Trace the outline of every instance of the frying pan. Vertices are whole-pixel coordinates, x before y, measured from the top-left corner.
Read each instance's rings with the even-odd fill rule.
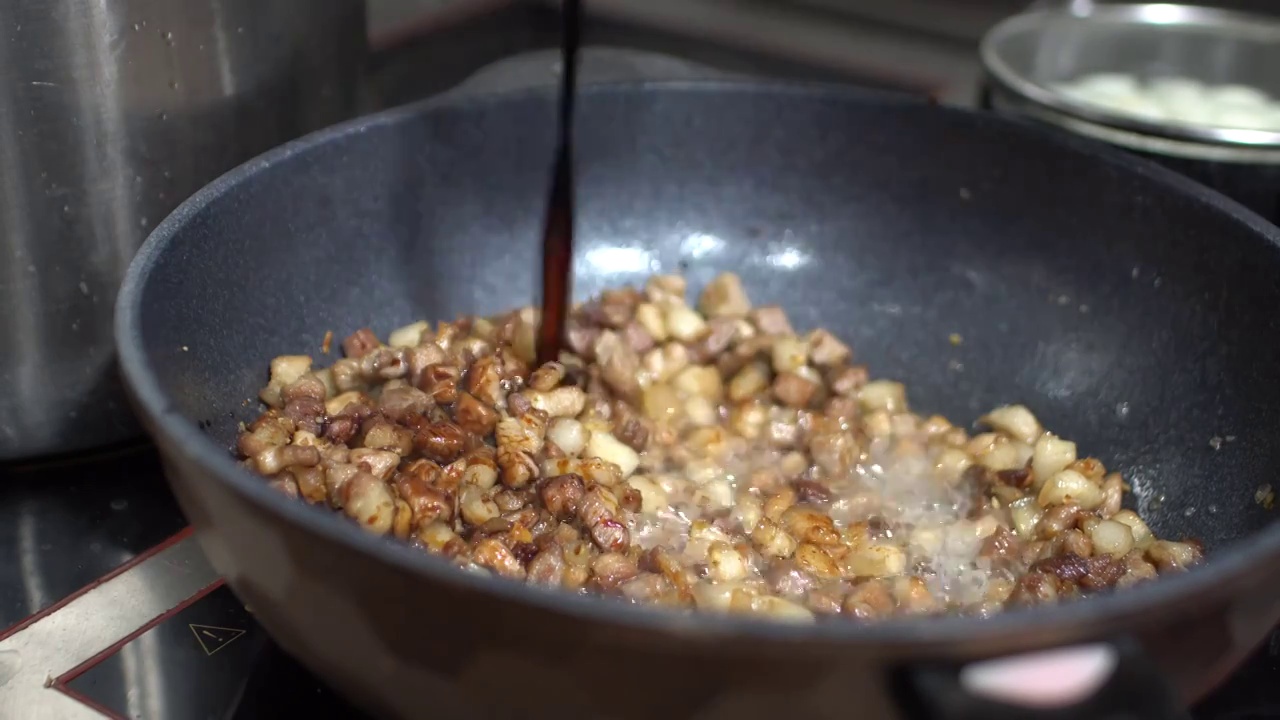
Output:
[[[825,326],[850,342],[874,374],[907,381],[914,408],[961,419],[1006,402],[1025,402],[1052,428],[1123,473],[1136,491],[1130,499],[1161,536],[1200,538],[1210,561],[1190,572],[1106,596],[1003,614],[988,620],[954,617],[798,627],[669,612],[533,588],[461,572],[422,552],[366,534],[330,512],[287,500],[235,465],[230,450],[240,421],[250,420],[272,356],[319,350],[326,330],[341,336],[369,323],[379,334],[419,318],[495,312],[535,300],[535,264],[553,136],[554,98],[548,89],[449,97],[395,109],[307,137],[250,162],[206,187],[158,227],[135,259],[118,300],[117,329],[123,370],[140,414],[161,450],[170,484],[213,563],[281,645],[355,703],[386,717],[847,718],[1175,717],[1223,677],[1280,617],[1280,530],[1255,497],[1279,465],[1280,361],[1280,231],[1236,204],[1166,170],[1088,141],[992,116],[934,107],[914,99],[849,89],[750,82],[612,84],[585,89],[579,104],[578,295],[641,280],[654,271],[684,272],[696,287],[724,269],[740,273],[756,302],[783,304],[798,327]],[[1075,707],[1039,710],[996,702],[962,681],[966,662],[1095,642],[1119,659],[1108,684]]]

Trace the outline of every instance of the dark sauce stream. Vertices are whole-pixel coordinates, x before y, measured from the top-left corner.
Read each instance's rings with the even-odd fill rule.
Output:
[[[556,360],[565,346],[568,315],[571,305],[574,220],[573,175],[573,111],[576,89],[577,59],[579,43],[580,0],[563,0],[561,50],[562,62],[555,156],[550,194],[543,239],[541,323],[537,340],[537,360],[539,364]]]

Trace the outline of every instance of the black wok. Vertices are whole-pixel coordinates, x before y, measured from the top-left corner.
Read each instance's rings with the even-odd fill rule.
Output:
[[[215,566],[283,647],[362,706],[388,716],[625,717],[1016,717],[963,695],[955,675],[962,661],[1086,641],[1112,641],[1123,652],[1115,680],[1079,716],[1101,718],[1120,705],[1163,718],[1157,670],[1186,702],[1203,695],[1280,619],[1280,531],[1254,495],[1280,465],[1280,232],[1241,207],[1165,170],[1098,145],[1000,119],[874,93],[763,84],[599,86],[583,93],[579,119],[579,295],[638,280],[656,270],[686,272],[695,286],[724,269],[742,274],[756,302],[782,303],[798,326],[826,326],[849,340],[873,373],[905,380],[916,408],[968,419],[1002,402],[1025,402],[1051,427],[1129,477],[1139,506],[1161,536],[1200,538],[1211,560],[1192,572],[1108,596],[980,620],[957,618],[791,627],[715,617],[688,617],[526,587],[462,573],[416,550],[373,538],[331,513],[288,501],[236,466],[229,449],[275,354],[319,351],[326,329],[340,337],[370,322],[379,334],[417,318],[497,311],[533,301],[538,231],[552,146],[553,97],[547,90],[441,100],[397,109],[303,139],[247,164],[202,190],[156,229],[129,271],[118,305],[117,332],[124,372],[145,423],[160,445],[171,484]]]

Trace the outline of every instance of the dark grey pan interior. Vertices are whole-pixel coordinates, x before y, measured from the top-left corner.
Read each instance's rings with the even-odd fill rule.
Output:
[[[865,103],[847,95],[793,102],[802,93],[672,91],[648,95],[600,89],[581,101],[577,294],[639,281],[653,271],[685,272],[695,285],[726,269],[743,275],[754,301],[783,304],[801,327],[824,326],[849,340],[874,374],[907,381],[913,406],[967,422],[997,403],[1024,402],[1051,428],[1126,474],[1138,505],[1161,534],[1196,536],[1214,549],[1272,522],[1254,496],[1280,462],[1274,431],[1280,411],[1280,255],[1273,230],[1227,213],[1197,194],[1168,192],[1165,175],[1047,143],[1034,131],[983,131],[988,118],[953,113],[926,113],[914,103]],[[498,102],[462,102],[429,114],[403,113],[277,160],[220,192],[154,257],[141,290],[141,339],[161,385],[190,421],[199,422],[220,446],[230,446],[239,421],[251,418],[270,357],[288,352],[316,355],[327,329],[339,338],[366,323],[381,333],[412,320],[496,311],[534,301],[537,242],[552,132],[549,97],[527,92]]]

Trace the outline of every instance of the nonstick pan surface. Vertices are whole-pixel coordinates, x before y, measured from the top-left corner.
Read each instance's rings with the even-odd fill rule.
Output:
[[[1212,559],[1196,572],[1108,596],[979,621],[959,618],[787,627],[701,616],[694,619],[527,588],[458,572],[415,550],[368,537],[336,515],[287,501],[236,467],[229,451],[239,423],[257,415],[255,396],[273,355],[318,351],[326,330],[339,337],[369,323],[379,334],[416,319],[495,311],[531,303],[553,119],[551,95],[541,91],[435,101],[397,109],[303,139],[245,165],[201,191],[156,229],[132,266],[118,304],[117,329],[124,372],[147,425],[161,446],[174,489],[216,565],[284,646],[365,705],[408,718],[417,704],[390,696],[397,663],[466,684],[473,668],[458,657],[500,657],[528,672],[567,681],[601,654],[623,654],[649,688],[625,691],[631,713],[689,711],[689,697],[737,698],[746,690],[743,672],[790,667],[765,684],[781,698],[801,694],[800,669],[841,675],[927,657],[975,657],[1129,633],[1151,652],[1154,637],[1182,646],[1156,663],[1197,694],[1275,620],[1280,532],[1254,496],[1280,463],[1275,434],[1280,406],[1280,232],[1241,207],[1169,172],[1096,145],[993,117],[937,108],[893,96],[839,89],[736,83],[620,86],[588,90],[580,101],[577,294],[639,281],[652,272],[683,272],[695,287],[724,269],[741,274],[755,302],[784,305],[797,327],[826,327],[847,340],[874,374],[906,381],[913,407],[965,422],[999,403],[1024,402],[1051,428],[1126,475],[1137,507],[1161,536],[1199,538]],[[1256,627],[1207,650],[1197,633],[1168,631],[1191,621]],[[850,679],[831,695],[860,694],[873,714],[884,691]],[[600,693],[576,688],[563,707],[599,707]],[[690,690],[674,673],[700,666],[707,686]],[[400,693],[446,692],[425,681]],[[323,638],[341,616],[359,621]]]

